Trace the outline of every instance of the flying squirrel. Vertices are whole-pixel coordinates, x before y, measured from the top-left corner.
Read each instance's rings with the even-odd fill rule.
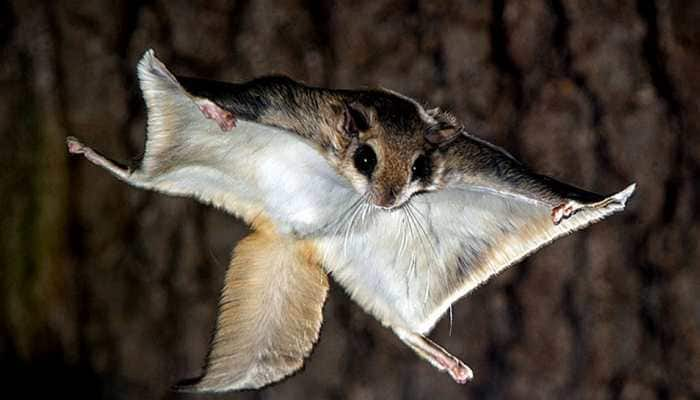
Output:
[[[361,307],[390,329],[421,357],[462,384],[474,377],[470,368],[426,336],[451,305],[487,279],[559,237],[585,227],[623,209],[636,185],[609,196],[597,195],[530,171],[505,151],[467,133],[454,117],[437,109],[426,109],[413,99],[385,89],[363,90],[339,90],[311,87],[284,77],[265,77],[238,84],[175,76],[148,50],[138,64],[138,75],[148,113],[145,153],[138,168],[125,168],[71,137],[67,139],[69,152],[83,155],[130,185],[174,195],[192,197],[239,217],[252,227],[252,233],[237,244],[224,282],[213,339],[202,376],[177,387],[189,391],[223,391],[260,388],[298,371],[318,339],[330,274]]]

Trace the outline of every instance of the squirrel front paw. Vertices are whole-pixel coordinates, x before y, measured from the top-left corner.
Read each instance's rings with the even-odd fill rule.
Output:
[[[553,208],[551,214],[554,225],[558,225],[562,220],[567,218],[573,215],[577,210],[579,208],[575,202],[569,201],[571,202],[564,203],[560,205]]]
[[[223,109],[213,102],[207,99],[199,99],[195,102],[200,110],[207,119],[212,119],[218,124],[222,131],[226,132],[232,130],[236,125],[236,118],[232,113]]]

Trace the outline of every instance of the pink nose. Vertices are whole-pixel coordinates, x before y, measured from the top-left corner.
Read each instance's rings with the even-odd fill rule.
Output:
[[[395,206],[397,195],[394,190],[388,190],[383,192],[378,196],[376,197],[375,204],[380,207],[390,208]]]

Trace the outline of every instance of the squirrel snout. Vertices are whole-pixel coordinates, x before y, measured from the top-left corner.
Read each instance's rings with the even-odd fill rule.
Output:
[[[374,201],[375,205],[379,207],[388,209],[392,208],[396,206],[396,201],[398,197],[398,191],[394,188],[390,188],[392,189],[385,190],[381,192],[376,195]]]

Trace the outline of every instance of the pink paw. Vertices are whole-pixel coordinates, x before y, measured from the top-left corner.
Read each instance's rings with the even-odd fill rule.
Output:
[[[66,138],[67,148],[68,146],[68,151],[73,154],[82,154],[85,152],[85,148],[83,144],[79,142],[76,138],[70,136]]]
[[[450,375],[454,381],[460,384],[464,384],[469,381],[473,379],[473,374],[472,370],[460,361],[448,370]]]
[[[571,216],[575,210],[573,205],[571,202],[563,204],[553,208],[551,214],[554,224],[557,225],[565,218],[567,218]]]
[[[211,101],[206,99],[197,100],[197,104],[200,110],[206,118],[214,120],[218,124],[222,131],[231,131],[236,125],[236,118],[232,113],[223,109]]]

